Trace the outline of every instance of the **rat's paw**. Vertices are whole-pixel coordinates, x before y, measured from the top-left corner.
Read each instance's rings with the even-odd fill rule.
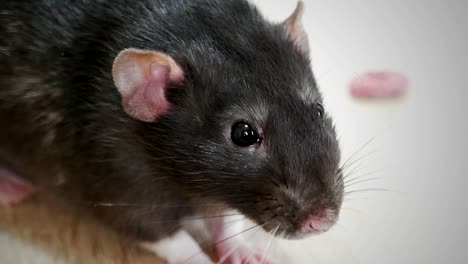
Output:
[[[247,250],[239,252],[238,255],[239,260],[240,258],[240,263],[245,264],[274,264],[274,262],[270,260],[264,251],[260,249],[256,248],[247,248]]]
[[[247,244],[235,245],[229,244],[223,245],[218,245],[217,251],[219,258],[219,263],[240,264],[276,264],[270,260],[263,250],[255,247],[252,247]]]
[[[14,172],[4,167],[0,163],[0,206],[12,206],[21,202],[33,194],[34,188],[32,184],[25,180]]]

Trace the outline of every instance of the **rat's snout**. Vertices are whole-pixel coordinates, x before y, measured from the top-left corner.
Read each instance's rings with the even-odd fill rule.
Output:
[[[300,239],[312,235],[316,235],[328,231],[337,221],[341,204],[339,200],[332,198],[328,195],[311,196],[296,192],[286,189],[278,188],[273,196],[277,197],[275,204],[271,204],[268,208],[272,208],[273,219],[268,222],[265,229],[269,231],[278,227],[278,233],[282,234],[289,239]],[[268,218],[263,220],[269,220]]]
[[[339,215],[342,199],[342,185],[340,180],[337,180],[333,177],[327,177],[322,180],[316,176],[315,180],[309,179],[309,182],[295,182],[291,179],[288,186],[278,186],[273,190],[274,203],[270,204],[269,208],[274,208],[272,211],[274,217],[265,230],[275,229],[279,225],[278,233],[283,234],[289,239],[298,239],[327,232],[337,221]]]
[[[252,197],[258,198],[258,192],[266,197],[256,204],[256,210],[250,213],[251,217],[259,224],[264,224],[265,231],[273,231],[280,236],[290,239],[298,239],[328,231],[337,221],[343,198],[344,185],[340,165],[340,155],[339,144],[329,119],[312,118],[308,115],[302,115],[300,110],[293,114],[289,113],[266,129],[263,150],[269,154],[258,159],[262,161],[258,181],[255,185],[247,187],[252,191]],[[297,109],[306,111],[306,109]]]

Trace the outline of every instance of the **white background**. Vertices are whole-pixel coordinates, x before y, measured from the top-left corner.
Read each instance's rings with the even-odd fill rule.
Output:
[[[378,178],[377,180],[351,186],[350,190],[373,188],[386,188],[390,191],[363,192],[350,195],[344,203],[341,218],[337,226],[327,234],[304,241],[276,243],[295,260],[290,263],[468,263],[468,226],[467,215],[468,205],[466,172],[468,168],[467,149],[468,145],[467,110],[465,103],[468,98],[467,78],[468,74],[468,1],[387,1],[359,0],[325,1],[311,0],[306,2],[306,10],[303,21],[311,43],[313,65],[319,84],[324,95],[327,109],[334,117],[341,140],[345,160],[365,143],[374,138],[360,153],[365,158],[355,164],[360,166],[350,177]],[[369,102],[353,100],[349,95],[349,82],[354,76],[368,70],[395,70],[406,74],[410,80],[409,93],[403,99],[389,101]],[[258,4],[267,17],[274,21],[280,21],[288,16],[295,7],[295,1],[256,0]]]

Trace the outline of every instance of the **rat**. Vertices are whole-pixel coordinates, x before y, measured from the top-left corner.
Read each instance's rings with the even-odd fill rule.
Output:
[[[111,227],[124,237],[133,240],[156,253],[170,263],[213,263],[213,259],[203,252],[205,239],[212,242],[219,259],[232,263],[256,263],[262,260],[273,264],[228,227],[227,217],[233,210],[253,221],[257,227],[289,239],[300,239],[329,230],[338,219],[343,196],[343,173],[340,167],[340,148],[331,117],[326,111],[310,65],[308,38],[301,22],[304,4],[300,1],[291,16],[281,23],[268,22],[253,4],[243,0],[181,0],[21,1],[5,0],[0,10],[0,125],[0,160],[13,165],[14,170],[4,169],[0,181],[2,186],[23,181],[25,185],[33,184],[35,192],[56,190],[65,199],[78,200],[103,223]],[[52,168],[48,177],[39,177],[21,170],[33,164]],[[208,232],[197,236],[201,229]]]

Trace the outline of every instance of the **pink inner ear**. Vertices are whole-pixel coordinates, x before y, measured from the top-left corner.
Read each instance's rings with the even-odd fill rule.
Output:
[[[155,64],[150,65],[149,73],[145,77],[146,81],[143,87],[139,89],[135,89],[134,93],[130,96],[127,105],[127,109],[132,115],[142,121],[150,122],[155,121],[158,117],[163,115],[168,112],[170,105],[166,97],[166,90],[168,89],[169,81],[169,68]]]
[[[168,110],[170,106],[167,100],[166,95],[166,91],[168,88],[169,79],[168,81],[169,71],[168,67],[161,66],[154,64],[150,64],[150,77],[146,86],[144,89],[145,94],[145,98],[147,99],[151,109],[160,115],[165,114]]]
[[[34,191],[34,187],[28,182],[17,175],[13,172],[2,167],[0,167],[0,206],[8,206],[20,203],[22,201],[31,195]]]

